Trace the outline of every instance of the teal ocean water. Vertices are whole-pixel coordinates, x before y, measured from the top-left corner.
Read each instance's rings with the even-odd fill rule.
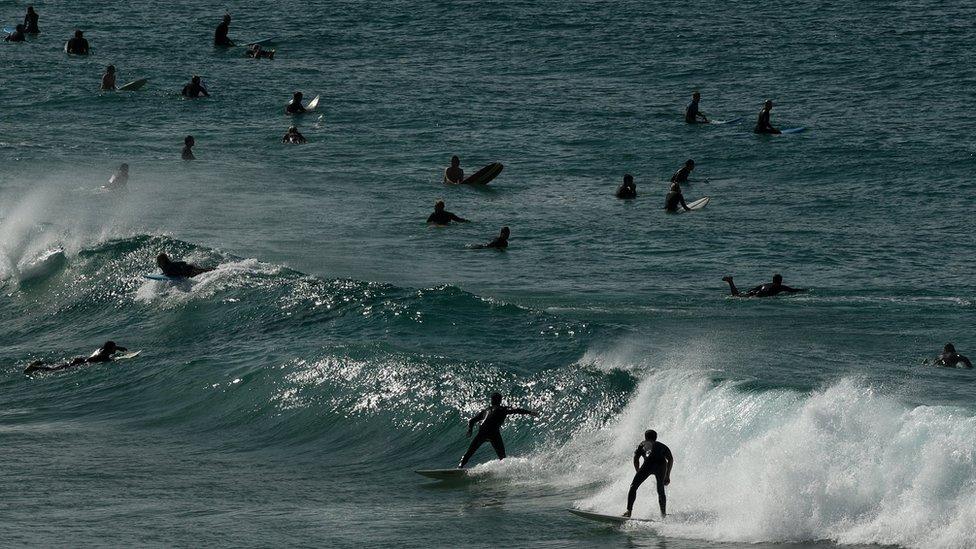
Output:
[[[36,2],[42,33],[24,44],[0,44],[5,76],[0,98],[0,546],[636,547],[693,548],[876,546],[959,548],[976,546],[976,372],[923,366],[950,340],[964,354],[976,355],[973,279],[976,67],[971,61],[976,6],[966,2],[700,2],[321,2],[303,3],[93,2]],[[564,510],[573,506],[614,514],[624,511],[633,450],[647,428],[656,428],[675,455],[667,523],[619,529],[582,521]],[[472,482],[441,484],[414,475],[414,469],[452,467],[466,448],[465,424],[495,390],[542,417],[510,420],[503,431],[510,458],[498,463],[487,446],[475,456]],[[134,360],[25,377],[26,363],[85,355],[109,338],[143,353]],[[671,217],[661,211],[669,177],[688,157],[698,163],[685,197],[711,196],[707,209]],[[214,50],[211,36],[225,9],[233,14],[232,40],[278,37],[274,61],[246,59],[241,48]],[[218,268],[187,283],[167,284],[144,279],[159,251]],[[775,274],[810,293],[766,300],[731,300],[721,276],[732,274],[744,289]],[[319,110],[297,121],[309,144],[291,148],[278,142],[290,123],[282,108],[295,90],[323,97]],[[468,174],[495,160],[506,168],[487,188],[445,187],[440,175],[454,153]],[[755,136],[750,129],[764,98],[774,99],[773,125],[808,129],[790,137]],[[682,112],[695,88],[713,119],[746,118],[739,124],[686,126]],[[121,81],[152,79],[139,93],[98,92],[101,73],[111,62]],[[472,223],[436,229],[423,224],[437,199]],[[83,28],[95,55],[69,59],[60,49],[75,28]],[[66,259],[26,281],[23,274],[39,255],[61,247]],[[505,225],[513,230],[509,251],[471,250]],[[178,92],[194,73],[202,76],[213,97],[184,101]],[[132,166],[126,191],[100,190],[122,161]],[[635,175],[639,198],[626,203],[612,196],[624,173]],[[655,515],[654,485],[642,487],[634,514]],[[179,160],[186,134],[196,136],[195,163]],[[5,25],[22,20],[24,3],[2,6]]]

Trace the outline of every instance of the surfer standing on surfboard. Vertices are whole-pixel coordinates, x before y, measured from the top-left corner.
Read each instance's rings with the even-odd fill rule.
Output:
[[[665,488],[670,482],[670,474],[674,460],[670,449],[662,443],[657,441],[657,434],[655,430],[646,430],[645,435],[645,440],[639,444],[634,454],[633,462],[636,473],[629,488],[627,503],[627,509],[623,516],[630,517],[638,488],[651,474],[655,476],[660,509],[662,517],[666,517],[666,499]],[[640,463],[643,457],[643,464]]]
[[[753,132],[760,134],[780,134],[780,131],[771,125],[770,114],[773,104],[772,100],[767,99],[764,104],[758,116],[757,123]]]
[[[67,363],[49,366],[43,361],[36,361],[31,363],[24,371],[25,374],[29,374],[35,371],[53,371],[65,369],[84,364],[111,362],[114,354],[127,351],[127,349],[119,346],[113,341],[107,341],[104,345],[88,357],[78,357]]]
[[[481,422],[477,434],[456,468],[463,469],[477,449],[485,442],[490,442],[500,461],[506,457],[504,445],[500,432],[500,428],[508,415],[518,414],[538,417],[539,413],[527,409],[502,406],[502,395],[496,392],[491,395],[491,405],[470,419],[468,423],[467,436],[471,436],[473,427],[475,423]]]
[[[710,123],[705,114],[699,110],[700,94],[698,91],[693,92],[692,100],[686,108],[685,118],[685,122],[689,124],[702,123]]]
[[[445,169],[444,178],[444,183],[449,184],[461,184],[464,180],[464,171],[460,167],[460,158],[455,154],[451,159],[451,166]]]

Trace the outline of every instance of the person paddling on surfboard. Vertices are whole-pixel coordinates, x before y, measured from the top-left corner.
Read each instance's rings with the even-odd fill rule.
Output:
[[[636,473],[629,488],[627,502],[627,509],[623,516],[630,518],[639,486],[651,475],[655,476],[660,509],[662,517],[666,517],[666,499],[665,488],[670,482],[670,475],[674,461],[671,451],[667,446],[657,440],[657,433],[653,430],[646,430],[645,435],[645,440],[640,443],[634,453],[633,462]],[[643,464],[640,463],[643,457]]]
[[[679,204],[685,211],[691,211],[684,199],[680,186],[677,182],[673,182],[670,186],[668,195],[666,196],[665,211],[668,213],[677,213]]]
[[[26,42],[26,37],[23,25],[18,24],[13,31],[4,38],[4,41],[9,42]]]
[[[471,437],[473,427],[476,423],[481,422],[477,434],[458,464],[457,469],[464,468],[470,459],[481,445],[486,442],[490,442],[496,453],[499,460],[503,460],[506,456],[504,445],[500,432],[501,427],[508,415],[529,415],[533,417],[539,417],[538,413],[532,410],[502,406],[502,395],[496,392],[491,395],[490,406],[482,410],[468,421],[467,436]]]
[[[210,96],[206,89],[202,84],[201,77],[195,74],[191,79],[191,82],[184,86],[181,92],[181,95],[186,98],[210,97]]]
[[[83,32],[80,30],[76,30],[73,38],[69,39],[65,45],[65,51],[67,54],[78,55],[88,55],[90,52],[90,46],[88,41],[83,36]]]
[[[671,176],[670,182],[675,183],[687,183],[691,172],[695,169],[695,161],[689,158],[682,167]]]
[[[258,44],[252,44],[246,52],[247,57],[256,59],[265,58],[272,60],[274,59],[275,51],[274,49],[270,50],[263,50],[262,46]]]
[[[285,110],[287,114],[301,114],[307,112],[306,108],[302,105],[303,93],[299,91],[294,92],[292,100],[287,104]]]
[[[777,134],[782,133],[778,129],[772,126],[770,120],[770,113],[773,106],[772,100],[767,99],[759,113],[757,122],[753,132],[760,134]]]
[[[231,20],[230,14],[225,14],[221,23],[216,28],[214,36],[214,47],[231,47],[235,45],[228,37],[229,27]]]
[[[285,134],[282,139],[282,143],[289,144],[306,144],[307,140],[298,130],[297,126],[290,126]]]
[[[730,288],[731,295],[735,297],[769,297],[784,293],[793,294],[807,291],[806,289],[794,288],[782,284],[783,277],[779,274],[773,274],[772,283],[765,283],[755,287],[744,293],[740,293],[734,283],[732,276],[726,276],[721,279],[727,282]]]
[[[31,363],[24,371],[25,374],[29,374],[35,371],[53,371],[65,369],[85,364],[102,363],[113,361],[113,355],[127,351],[127,349],[119,346],[113,341],[107,341],[104,345],[88,357],[78,357],[69,362],[58,365],[48,365],[43,361],[36,361]]]
[[[164,275],[173,278],[191,278],[207,272],[213,271],[215,268],[206,268],[180,261],[173,261],[164,253],[160,253],[156,259],[156,263]]]
[[[464,180],[464,172],[460,165],[460,158],[455,154],[451,159],[451,166],[445,169],[444,178],[444,183],[449,184],[461,184]]]
[[[622,184],[618,188],[616,192],[616,197],[620,199],[634,199],[637,197],[636,186],[633,176],[630,174],[625,174]]]
[[[38,21],[39,17],[32,5],[28,5],[24,20],[24,32],[28,34],[35,35],[39,34],[39,30]]]
[[[947,343],[944,347],[943,351],[933,365],[943,367],[959,367],[971,369],[973,368],[972,362],[965,356],[957,353],[952,343]]]
[[[102,78],[101,87],[100,89],[104,91],[116,91],[116,69],[114,65],[108,65],[105,73]]]
[[[498,236],[490,242],[485,244],[480,244],[471,246],[472,249],[494,249],[503,250],[507,249],[510,236],[510,230],[508,226],[502,227]]]
[[[692,100],[686,108],[685,118],[685,122],[689,124],[702,123],[710,123],[705,114],[699,110],[700,93],[696,91],[693,93]]]
[[[195,138],[191,135],[187,135],[184,140],[184,147],[182,150],[181,157],[183,161],[195,160],[195,157],[192,151],[192,148],[195,144]]]
[[[445,210],[445,202],[440,200],[435,203],[435,210],[427,219],[427,223],[442,226],[447,225],[452,221],[463,223],[469,222],[467,220],[458,216],[451,212]]]

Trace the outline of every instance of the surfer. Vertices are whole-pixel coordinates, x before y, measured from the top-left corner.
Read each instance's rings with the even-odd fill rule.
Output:
[[[225,14],[221,23],[216,28],[214,36],[214,47],[231,47],[235,45],[228,37],[229,25],[231,21],[231,17],[230,14]]]
[[[116,90],[116,69],[114,65],[108,65],[105,73],[102,78],[101,88],[100,89],[104,91],[112,91]]]
[[[451,166],[445,169],[444,178],[444,183],[449,184],[461,184],[464,180],[464,171],[460,167],[460,158],[455,154],[451,159]]]
[[[65,46],[65,51],[67,54],[80,55],[88,55],[90,52],[89,42],[83,36],[83,32],[80,30],[75,30],[74,37],[68,40]]]
[[[39,34],[39,30],[38,21],[39,17],[32,5],[28,5],[24,20],[24,31],[28,34],[35,35]]]
[[[303,144],[308,143],[306,139],[298,130],[297,126],[290,126],[285,134],[282,139],[282,143],[289,144]]]
[[[680,186],[677,182],[673,182],[670,186],[669,192],[666,197],[665,210],[668,213],[677,213],[679,204],[685,211],[690,211],[690,209],[687,205],[684,199]]]
[[[957,353],[952,343],[947,343],[944,347],[943,351],[935,362],[934,366],[945,367],[961,367],[971,369],[973,366],[970,360],[965,356]]]
[[[755,127],[754,132],[760,134],[778,134],[782,132],[771,125],[770,118],[770,113],[773,106],[772,100],[767,99],[759,113],[757,122]]]
[[[187,135],[184,140],[184,147],[182,150],[182,160],[186,161],[191,160],[195,160],[195,157],[192,151],[192,148],[195,144],[195,138],[191,135]]]
[[[689,124],[693,124],[701,122],[702,123],[710,123],[705,114],[699,110],[700,94],[698,91],[693,92],[692,100],[686,108],[685,118],[685,122]]]
[[[173,278],[191,278],[207,272],[213,271],[215,269],[200,267],[186,262],[178,261],[173,261],[164,253],[160,253],[156,259],[156,264],[166,276]]]
[[[675,172],[671,177],[670,182],[675,183],[687,183],[691,172],[695,169],[695,164],[694,160],[690,159],[685,162],[684,166]]]
[[[292,100],[287,104],[285,110],[287,114],[301,114],[307,112],[306,108],[302,105],[303,93],[298,91],[294,92]]]
[[[755,287],[743,294],[737,288],[734,283],[732,276],[726,276],[721,279],[729,284],[731,295],[735,297],[771,297],[785,292],[791,294],[795,293],[806,292],[806,289],[792,288],[782,284],[782,277],[779,273],[773,275],[772,283],[765,283]]]
[[[667,446],[657,440],[657,434],[655,430],[646,430],[645,435],[645,440],[639,444],[634,454],[633,462],[636,473],[629,488],[627,503],[627,510],[622,516],[630,518],[638,487],[651,475],[655,476],[660,509],[662,517],[666,516],[666,499],[665,488],[670,482],[670,474],[674,461],[671,451]],[[643,464],[640,463],[643,457]]]
[[[117,189],[124,188],[127,184],[129,176],[129,165],[126,163],[122,163],[104,187],[107,189]]]
[[[24,29],[23,25],[18,24],[13,31],[4,38],[4,41],[9,42],[25,42],[26,38]]]
[[[435,210],[427,219],[427,224],[434,224],[440,226],[448,225],[452,221],[464,223],[469,221],[445,210],[445,205],[444,201],[437,201],[435,204]]]
[[[201,76],[195,75],[191,78],[191,82],[184,86],[181,93],[183,97],[190,98],[211,97],[201,82]]]
[[[508,415],[518,414],[538,417],[539,413],[527,409],[502,406],[502,395],[496,392],[491,395],[491,405],[470,419],[468,423],[467,436],[471,437],[473,426],[481,421],[478,432],[456,468],[460,469],[465,467],[471,457],[484,442],[490,442],[496,453],[499,460],[503,460],[506,456],[504,445],[500,432],[500,428]]]
[[[270,50],[263,50],[262,46],[258,44],[252,44],[246,52],[247,57],[256,59],[265,58],[270,59],[274,59],[275,51],[274,49]]]
[[[508,248],[508,240],[510,236],[510,230],[508,226],[502,227],[498,236],[490,242],[485,244],[480,244],[471,246],[472,249],[487,249],[491,248],[495,249],[504,250]]]
[[[44,361],[37,361],[33,362],[24,370],[24,374],[29,374],[35,371],[53,371],[65,369],[80,365],[86,364],[103,363],[112,361],[115,353],[126,352],[126,348],[120,347],[113,341],[108,341],[88,357],[77,357],[69,362],[58,365],[46,365]]]
[[[636,187],[633,176],[630,174],[625,174],[622,184],[618,188],[616,192],[616,197],[620,199],[633,199],[637,198]]]

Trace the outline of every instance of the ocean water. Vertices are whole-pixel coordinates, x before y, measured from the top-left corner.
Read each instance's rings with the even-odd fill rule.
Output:
[[[878,546],[953,548],[976,547],[976,372],[923,366],[949,340],[964,354],[976,354],[973,281],[976,66],[971,61],[976,6],[968,2],[704,2],[695,4],[625,1],[202,3],[37,2],[42,34],[26,44],[0,44],[5,77],[0,96],[0,546],[638,547],[695,548]],[[573,506],[609,513],[624,511],[633,450],[646,428],[656,428],[675,455],[667,523],[620,529],[582,521],[564,510]],[[465,424],[495,390],[542,417],[511,419],[503,431],[510,458],[499,463],[482,447],[470,483],[431,483],[413,470],[454,466],[466,447]],[[26,363],[85,355],[108,338],[143,354],[129,361],[24,377]],[[698,164],[685,196],[713,198],[703,211],[669,217],[661,211],[668,178],[688,157]],[[277,35],[277,59],[256,61],[209,45],[223,11],[232,12],[231,37],[240,42]],[[144,279],[159,251],[218,268],[185,284],[165,284]],[[747,288],[778,273],[809,294],[764,300],[730,300],[722,275]],[[295,90],[322,97],[321,108],[297,121],[309,145],[283,147],[284,105]],[[468,173],[496,160],[507,167],[487,188],[446,187],[439,180],[453,153]],[[809,128],[793,136],[755,136],[750,127],[764,98],[774,99],[773,124]],[[713,119],[746,118],[739,125],[687,126],[682,112],[695,88]],[[152,78],[140,93],[100,93],[100,74],[111,62],[123,81]],[[436,229],[422,223],[438,198],[472,223]],[[67,259],[29,281],[17,275],[40,254],[61,247]],[[75,28],[84,29],[96,55],[69,59],[60,48]],[[192,74],[201,74],[213,98],[183,101],[178,92]],[[513,230],[508,252],[468,249],[493,237],[504,224]],[[121,161],[132,165],[126,192],[100,191]],[[636,176],[639,199],[626,203],[611,196],[625,172]],[[653,485],[640,491],[635,515],[655,515]],[[178,160],[186,134],[196,136],[195,163]],[[6,25],[22,19],[24,4],[3,5]]]

